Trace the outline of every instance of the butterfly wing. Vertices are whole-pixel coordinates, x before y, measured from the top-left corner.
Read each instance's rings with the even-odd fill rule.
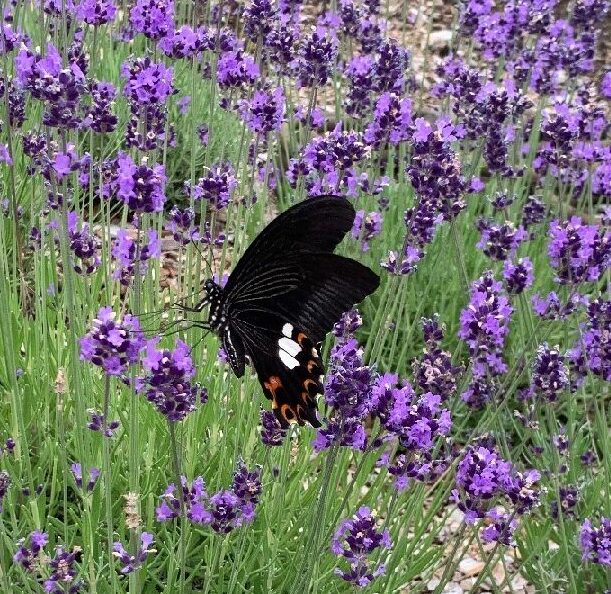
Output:
[[[284,260],[281,266],[269,268],[278,274],[272,278],[280,280],[287,269],[300,276],[301,282],[293,289],[272,298],[246,299],[233,303],[230,315],[231,327],[239,335],[254,366],[265,395],[272,401],[273,410],[283,426],[291,422],[302,424],[306,421],[316,427],[320,425],[316,416],[316,396],[323,393],[322,378],[324,370],[315,345],[323,339],[343,313],[377,288],[380,279],[370,270],[356,261],[333,254],[304,254],[292,261]]]
[[[235,351],[230,359],[234,371],[243,373],[244,352],[254,366],[265,395],[272,401],[272,407],[281,424],[286,427],[290,422],[309,423],[316,427],[321,425],[316,416],[316,397],[323,392],[322,379],[323,367],[315,345],[322,340],[342,314],[375,290],[379,284],[379,277],[368,268],[353,260],[331,253],[352,227],[355,211],[346,199],[335,197],[324,197],[306,201],[290,208],[267,226],[251,244],[232,272],[224,291],[228,322],[224,344],[232,342]]]
[[[314,252],[331,253],[351,228],[355,217],[354,207],[343,197],[325,196],[304,201],[293,206],[278,216],[264,228],[249,246],[236,265],[228,280],[224,291],[227,299],[231,299],[251,286],[257,279],[263,284],[262,273],[268,269],[268,264],[279,256],[285,254]]]
[[[308,422],[315,427],[321,426],[317,416],[317,395],[323,393],[323,364],[313,343],[305,333],[286,322],[279,330],[274,322],[280,321],[278,317],[272,321],[272,316],[266,316],[268,323],[263,327],[259,325],[254,326],[240,319],[236,324],[240,333],[244,338],[245,346],[256,372],[265,396],[272,401],[272,408],[281,425],[286,428],[292,421],[303,425]]]

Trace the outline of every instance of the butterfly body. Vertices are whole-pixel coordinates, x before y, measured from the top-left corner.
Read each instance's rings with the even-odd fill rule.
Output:
[[[323,366],[316,345],[321,342],[342,314],[377,288],[380,279],[370,269],[351,259],[334,254],[333,250],[352,226],[356,212],[347,200],[337,197],[321,197],[297,204],[280,215],[258,235],[239,261],[224,287],[208,279],[205,284],[206,296],[197,308],[209,305],[208,325],[221,339],[228,360],[237,377],[244,375],[246,356],[255,368],[264,393],[272,402],[272,407],[283,428],[294,422],[320,427],[316,412],[317,396],[323,393]]]

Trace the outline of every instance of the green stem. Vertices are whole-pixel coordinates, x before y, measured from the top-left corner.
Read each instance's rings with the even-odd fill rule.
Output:
[[[102,427],[103,449],[102,453],[105,482],[105,511],[107,535],[107,544],[109,563],[109,567],[112,591],[116,592],[118,589],[117,577],[114,568],[113,541],[114,541],[113,517],[112,508],[112,478],[110,449],[109,438],[106,434],[108,427],[108,420],[110,404],[110,376],[106,375],[104,382],[104,392],[103,415]]]
[[[180,463],[179,450],[176,437],[175,422],[168,420],[168,424],[170,439],[173,468],[176,482],[176,488],[180,505],[181,515],[181,523],[179,547],[180,555],[180,571],[179,592],[183,594],[185,590],[186,552],[186,533],[187,527],[185,503],[183,493],[180,469]]]

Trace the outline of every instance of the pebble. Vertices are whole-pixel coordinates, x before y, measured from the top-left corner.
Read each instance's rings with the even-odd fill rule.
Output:
[[[484,562],[476,560],[470,557],[466,557],[460,561],[458,569],[465,576],[470,577],[478,574],[482,571],[485,566]]]

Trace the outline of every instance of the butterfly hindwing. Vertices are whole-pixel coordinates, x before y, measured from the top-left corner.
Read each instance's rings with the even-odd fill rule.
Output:
[[[317,416],[317,396],[323,393],[323,365],[316,347],[306,334],[289,323],[284,323],[280,333],[275,335],[271,347],[275,352],[269,353],[270,348],[256,350],[251,357],[265,396],[272,401],[272,408],[281,425],[285,427],[294,422],[303,425],[307,422],[316,427],[320,426]]]

